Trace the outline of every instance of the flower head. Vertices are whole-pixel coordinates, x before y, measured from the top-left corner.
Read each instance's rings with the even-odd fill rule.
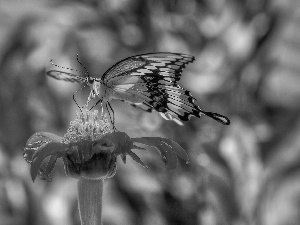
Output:
[[[29,138],[24,149],[24,157],[27,162],[31,164],[31,175],[33,182],[39,174],[42,179],[51,181],[50,175],[58,158],[62,158],[64,162],[66,175],[78,179],[105,179],[113,176],[116,172],[116,158],[120,155],[124,163],[126,163],[126,155],[129,155],[134,160],[146,168],[148,167],[141,160],[132,150],[135,149],[145,149],[150,150],[155,149],[159,151],[165,164],[167,170],[174,170],[178,164],[177,155],[188,162],[188,157],[184,149],[176,142],[165,138],[155,137],[130,138],[125,132],[111,132],[109,120],[103,114],[99,119],[97,110],[91,112],[84,109],[81,114],[77,114],[75,121],[72,121],[68,130],[63,138],[51,133],[43,132],[36,133]]]
[[[101,114],[100,120],[98,117],[98,110],[90,111],[89,111],[85,108],[83,108],[81,113],[77,112],[75,120],[70,122],[70,126],[67,131],[62,141],[64,144],[75,143],[84,140],[97,140],[103,135],[107,133],[111,133],[112,131],[110,128],[110,123],[106,116],[106,115]]]

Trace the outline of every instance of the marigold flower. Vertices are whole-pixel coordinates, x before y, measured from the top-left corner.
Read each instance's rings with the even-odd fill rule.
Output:
[[[104,114],[99,119],[97,110],[91,112],[85,109],[79,114],[77,114],[75,121],[72,121],[66,134],[62,137],[46,132],[40,132],[36,133],[29,138],[24,149],[24,159],[32,165],[30,170],[32,179],[34,182],[38,174],[43,180],[51,181],[50,175],[58,158],[62,158],[64,162],[66,175],[78,179],[82,178],[89,179],[105,179],[113,176],[116,172],[116,158],[120,155],[124,163],[126,163],[126,155],[129,155],[132,159],[140,164],[145,168],[148,168],[144,163],[132,150],[136,149],[140,150],[145,149],[151,150],[156,149],[160,152],[162,159],[168,171],[175,169],[178,164],[177,155],[188,162],[188,156],[183,148],[176,142],[165,138],[157,137],[130,138],[125,132],[112,132],[109,121]]]
[[[103,180],[114,176],[117,168],[116,164],[117,156],[120,155],[124,163],[126,163],[126,155],[129,155],[134,160],[146,168],[148,168],[132,150],[135,149],[157,149],[160,153],[167,170],[171,170],[175,169],[178,163],[177,156],[182,158],[188,163],[188,156],[182,147],[174,141],[165,138],[155,137],[130,138],[125,132],[112,132],[109,122],[103,114],[99,119],[97,110],[91,112],[85,109],[79,115],[78,113],[75,121],[72,121],[68,130],[64,137],[60,137],[54,134],[45,132],[40,132],[36,133],[29,138],[24,149],[24,157],[27,162],[31,164],[30,171],[33,183],[38,175],[44,180],[51,181],[50,175],[58,158],[62,158],[64,162],[66,175],[79,180],[77,181],[78,196],[78,203],[81,225],[102,224],[102,204]]]

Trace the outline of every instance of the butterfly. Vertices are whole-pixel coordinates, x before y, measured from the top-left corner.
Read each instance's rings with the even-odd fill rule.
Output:
[[[107,70],[101,78],[90,77],[86,69],[78,59],[78,54],[76,59],[86,70],[84,73],[86,77],[67,72],[57,70],[53,70],[46,72],[47,75],[56,79],[71,82],[77,82],[85,85],[81,88],[89,86],[91,90],[88,99],[87,104],[96,97],[100,98],[94,106],[100,102],[104,104],[113,111],[110,102],[114,98],[128,103],[133,106],[138,107],[148,112],[157,111],[165,120],[172,120],[183,126],[182,121],[188,121],[192,116],[199,117],[205,115],[225,125],[229,125],[230,121],[227,117],[213,112],[202,111],[195,103],[195,99],[190,92],[181,87],[178,83],[181,77],[183,69],[188,63],[192,63],[195,59],[194,57],[186,54],[178,53],[161,52],[157,53],[151,53],[132,56],[124,59],[118,62]],[[52,63],[54,65],[61,68],[64,68],[56,65]]]

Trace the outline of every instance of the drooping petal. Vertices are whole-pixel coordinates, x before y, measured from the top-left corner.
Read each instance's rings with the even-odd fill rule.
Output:
[[[62,137],[59,136],[52,133],[46,132],[40,132],[33,134],[28,140],[26,144],[26,145],[31,144],[35,142],[40,141],[47,139],[55,142],[61,142],[62,138]]]
[[[116,149],[114,151],[117,155],[124,154],[125,154],[130,151],[133,145],[133,142],[132,142],[130,137],[124,132],[111,132],[113,133],[106,134],[101,137],[101,139],[107,139],[111,141],[116,145]]]
[[[130,151],[126,153],[135,161],[144,167],[144,168],[148,169],[148,168],[144,163],[134,152]]]
[[[41,148],[47,144],[47,143],[54,142],[61,142],[62,138],[54,134],[46,132],[39,132],[34,134],[28,139],[28,140],[24,149],[24,151],[23,156],[27,163],[31,163],[33,159],[33,157],[37,150]]]
[[[188,156],[184,149],[177,143],[174,141],[165,138],[155,137],[143,137],[141,138],[132,138],[131,140],[135,143],[134,146],[136,146],[136,144],[140,144],[145,145],[141,147],[143,148],[152,150],[153,148],[157,149],[160,153],[163,161],[165,165],[166,170],[170,171],[175,169],[178,164],[178,160],[176,155],[177,155],[182,158],[187,162],[189,161]]]
[[[53,180],[50,177],[50,175],[54,168],[56,163],[57,157],[58,159],[57,155],[51,155],[47,163],[46,168],[44,171],[41,169],[40,168],[41,173],[40,176],[41,174],[41,179],[50,182]]]
[[[132,141],[138,143],[158,148],[156,147],[160,146],[161,142],[164,142],[168,144],[175,153],[187,162],[189,161],[189,158],[185,150],[176,142],[172,140],[166,138],[156,137],[144,137],[140,138],[132,138]]]
[[[167,171],[171,171],[175,169],[176,168],[178,164],[178,160],[176,154],[173,152],[171,147],[164,142],[161,142],[160,148],[161,146],[161,152],[164,164],[165,164],[165,168]]]
[[[60,152],[60,154],[68,149],[68,146],[62,143],[52,142],[45,144],[38,148],[32,158],[31,167],[31,176],[34,183],[34,181],[39,171],[41,165],[46,158],[51,155],[58,155]]]
[[[176,142],[172,140],[165,138],[161,138],[162,141],[166,143],[170,146],[171,146],[172,150],[179,156],[184,160],[187,162],[189,162],[189,158],[188,155],[184,149]]]
[[[145,142],[147,142],[147,146],[145,143],[141,143],[144,144],[143,148],[152,151],[153,149],[158,150],[161,156],[161,159],[163,162],[167,171],[170,171],[175,169],[178,163],[177,157],[175,153],[172,150],[170,146],[163,142],[161,142],[158,144],[154,143],[156,140],[152,143],[151,143],[151,139],[150,139]],[[151,144],[151,146],[149,145]]]

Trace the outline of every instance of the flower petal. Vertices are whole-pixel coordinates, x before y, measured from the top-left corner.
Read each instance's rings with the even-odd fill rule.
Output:
[[[38,148],[32,158],[31,167],[31,176],[34,183],[34,181],[39,171],[41,165],[45,158],[51,155],[56,155],[63,152],[62,151],[69,149],[68,148],[68,146],[66,144],[54,142],[50,142],[50,143],[45,144]]]
[[[130,137],[124,132],[111,132],[113,133],[106,134],[101,137],[101,139],[107,139],[111,141],[116,145],[116,149],[114,151],[117,155],[121,154],[125,154],[129,152],[131,149],[133,145],[133,142],[132,142]]]
[[[141,165],[145,168],[148,169],[148,167],[144,164],[143,160],[142,162],[141,160],[134,152],[130,151],[126,153],[135,161]]]
[[[141,138],[132,138],[132,141],[150,146],[156,147],[159,146],[162,141],[168,144],[176,154],[187,162],[189,161],[189,158],[185,150],[176,142],[172,140],[166,138],[156,137],[143,137]]]
[[[27,163],[31,163],[33,159],[33,155],[35,154],[38,149],[42,147],[48,143],[53,142],[61,142],[62,138],[54,134],[53,134],[46,132],[40,132],[33,134],[28,140],[24,149],[24,151],[23,156]]]
[[[31,144],[35,142],[40,141],[47,139],[55,142],[61,142],[62,138],[62,137],[59,136],[48,132],[39,132],[34,134],[28,139],[28,140],[26,144],[26,145]]]
[[[161,138],[162,140],[170,146],[171,146],[172,150],[179,156],[184,160],[187,162],[189,162],[189,158],[188,155],[184,149],[176,142],[172,140],[165,138]]]
[[[176,155],[172,150],[172,149],[169,145],[164,142],[162,142],[160,148],[161,146],[160,151],[162,155],[163,161],[165,164],[165,168],[167,171],[171,171],[175,169],[176,168],[178,164],[178,160]]]
[[[176,154],[188,162],[188,157],[185,151],[179,144],[174,141],[165,138],[155,137],[145,137],[141,138],[132,138],[132,141],[136,143],[146,145],[141,148],[149,149],[156,148],[160,153],[163,161],[165,165],[166,170],[170,171],[175,169],[178,164],[178,160]]]
[[[46,181],[50,182],[53,180],[50,177],[50,175],[54,168],[56,163],[57,157],[58,159],[57,155],[51,155],[46,166],[46,169],[43,171],[44,170],[40,169],[40,173],[41,171],[40,175],[42,180],[46,180]]]

